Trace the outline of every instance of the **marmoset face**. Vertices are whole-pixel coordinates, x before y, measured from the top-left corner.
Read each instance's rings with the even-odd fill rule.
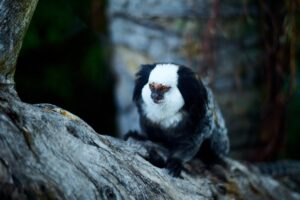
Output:
[[[148,81],[144,86],[142,90],[143,107],[145,111],[147,116],[154,121],[160,121],[164,119],[169,118],[177,114],[184,104],[184,100],[177,86],[178,78],[178,73],[179,66],[171,64],[158,64],[150,73]]]
[[[153,102],[158,104],[162,102],[163,102],[165,93],[169,92],[169,91],[171,88],[172,87],[168,85],[164,85],[160,83],[158,83],[153,82],[148,84],[151,92],[151,95],[150,95],[153,101]]]
[[[177,86],[178,76],[177,72],[179,67],[177,65],[169,64],[160,64],[162,65],[157,65],[150,73],[148,82],[144,87],[142,91],[142,95],[143,99],[146,103],[159,104],[168,104],[173,107],[182,107],[183,103],[183,99]]]

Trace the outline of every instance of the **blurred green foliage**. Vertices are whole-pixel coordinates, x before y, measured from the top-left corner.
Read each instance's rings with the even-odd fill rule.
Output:
[[[16,72],[16,84],[18,92],[23,101],[31,103],[51,103],[66,109],[81,117],[100,133],[113,133],[115,130],[114,120],[113,87],[113,80],[109,70],[108,64],[109,51],[108,46],[105,40],[106,36],[105,28],[103,24],[97,25],[97,31],[93,26],[93,19],[99,15],[93,16],[92,10],[95,5],[92,0],[83,1],[77,0],[44,0],[39,2],[28,31],[26,35],[18,62],[18,68]],[[104,12],[103,9],[98,12]]]

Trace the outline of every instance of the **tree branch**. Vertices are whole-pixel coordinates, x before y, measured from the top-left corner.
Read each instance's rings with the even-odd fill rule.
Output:
[[[215,197],[251,199],[262,199],[266,198],[279,199],[300,199],[297,194],[290,191],[275,180],[250,171],[243,165],[235,161],[227,159],[228,168],[218,165],[208,169],[196,161],[186,166],[186,170],[183,174],[183,179],[170,177],[166,170],[155,167],[145,159],[148,155],[148,148],[155,146],[149,142],[140,142],[133,140],[126,142],[111,137],[99,135],[89,126],[79,118],[68,112],[55,106],[47,104],[31,105],[22,102],[9,93],[0,92],[0,183],[0,196],[10,198],[14,195],[18,199],[29,199],[42,197],[60,199],[185,199],[211,199]],[[163,149],[156,147],[163,154],[167,154]]]
[[[13,78],[15,70],[16,63],[19,52],[21,48],[23,39],[29,24],[34,11],[37,4],[38,0],[17,0],[13,1],[9,0],[1,0],[0,3],[0,85],[7,84],[14,84],[14,80]]]

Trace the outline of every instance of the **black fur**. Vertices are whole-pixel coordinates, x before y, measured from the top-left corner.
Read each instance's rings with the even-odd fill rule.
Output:
[[[124,135],[123,139],[126,141],[130,138],[132,138],[136,140],[142,141],[146,141],[147,139],[148,138],[140,134],[136,131],[130,131],[128,132]]]
[[[141,97],[141,93],[142,89],[144,86],[148,81],[148,80],[150,73],[156,65],[157,64],[149,64],[147,65],[142,65],[139,71],[136,75],[135,86],[133,94],[133,101],[137,103],[137,101],[139,101]]]
[[[189,119],[190,123],[189,126],[192,126],[194,130],[197,127],[193,127],[200,121],[205,117],[206,106],[207,100],[207,93],[202,81],[197,79],[195,74],[191,69],[181,65],[178,71],[179,78],[178,83],[178,88],[180,91],[184,99],[185,103],[184,108],[189,114]]]

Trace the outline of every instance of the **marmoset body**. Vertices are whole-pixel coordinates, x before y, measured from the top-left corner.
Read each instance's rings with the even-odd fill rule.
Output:
[[[208,158],[217,157],[221,157],[227,154],[229,150],[229,141],[223,117],[213,97],[211,92],[202,82],[190,68],[181,65],[166,63],[142,65],[136,76],[133,100],[137,106],[140,119],[140,123],[143,134],[151,141],[161,144],[169,150],[169,154],[165,166],[173,176],[179,176],[184,163],[189,161],[198,155],[204,160]]]

